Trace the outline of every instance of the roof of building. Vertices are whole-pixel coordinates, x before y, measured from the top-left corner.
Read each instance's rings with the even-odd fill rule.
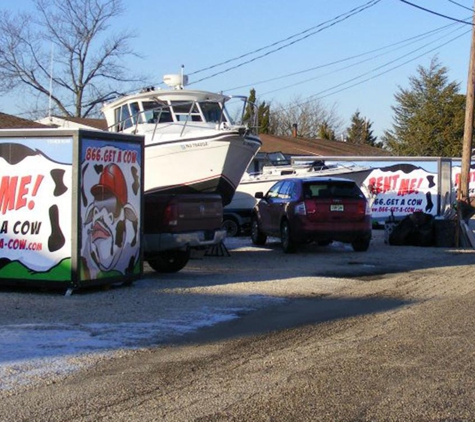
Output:
[[[285,136],[277,136],[265,134],[259,134],[262,142],[261,152],[274,152],[279,151],[287,155],[298,156],[312,155],[325,156],[391,156],[392,154],[385,150],[367,145],[358,145],[340,141],[334,141],[323,139],[309,139],[297,137]],[[58,124],[47,125],[0,112],[0,129],[43,128],[52,127],[58,127]],[[54,118],[72,122],[82,126],[94,128],[101,130],[107,130],[107,124],[105,119],[96,119],[72,117],[60,117]]]
[[[37,128],[45,128],[49,127],[31,120],[18,117],[0,112],[0,129],[14,129]]]
[[[106,119],[94,118],[67,117],[62,116],[51,116],[51,118],[44,118],[39,120],[44,124],[50,127],[75,127],[90,128],[102,130],[106,131],[108,130]],[[68,125],[69,122],[74,124],[72,125]]]
[[[308,139],[297,137],[276,136],[265,134],[259,134],[263,144],[260,150],[262,152],[274,152],[279,151],[287,155],[296,156],[314,155],[323,156],[391,156],[392,154],[388,151],[367,145],[358,145],[340,141],[334,141],[323,139]]]

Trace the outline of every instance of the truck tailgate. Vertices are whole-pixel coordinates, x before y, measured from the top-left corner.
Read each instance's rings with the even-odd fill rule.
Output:
[[[145,195],[145,222],[144,227],[145,233],[177,233],[201,230],[215,230],[220,228],[222,223],[223,211],[222,199],[219,195],[198,193],[196,194],[179,194],[175,195],[165,194],[149,194]]]

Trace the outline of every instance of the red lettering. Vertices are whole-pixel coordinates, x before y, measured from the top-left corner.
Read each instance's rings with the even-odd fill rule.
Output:
[[[3,176],[0,186],[0,203],[1,213],[4,214],[9,210],[14,209],[15,201],[15,195],[18,178],[17,176],[13,177],[7,176]]]
[[[137,157],[137,153],[134,151],[126,150],[128,151],[124,151],[123,160],[123,162],[128,163],[136,163]]]
[[[391,190],[395,191],[396,190],[397,182],[399,178],[399,175],[396,174],[392,176],[392,183]]]
[[[415,179],[411,179],[409,185],[409,192],[407,193],[415,193],[416,191],[416,184],[417,180]]]
[[[391,191],[396,191],[397,182],[400,176],[395,174],[395,175],[386,176],[372,177],[369,179],[369,183],[370,189],[373,194],[384,193]]]
[[[419,192],[418,188],[421,186],[423,179],[419,178],[414,178],[410,179],[401,179],[401,181],[397,195],[401,196],[409,194],[417,193]]]
[[[455,176],[455,186],[458,186],[460,181],[460,173],[457,173]]]
[[[404,195],[408,192],[409,180],[410,179],[402,179],[401,181],[397,195],[399,196]]]
[[[25,176],[20,179],[20,184],[16,202],[15,210],[17,210],[25,206],[26,204],[26,200],[25,195],[28,194],[28,185],[30,184],[31,180],[31,176]]]
[[[26,206],[30,192],[30,186],[33,177],[29,175],[27,176],[22,176],[19,181],[19,176],[3,176],[0,185],[0,210],[3,215],[8,211],[17,210]],[[44,176],[38,174],[33,191],[33,196],[36,195],[40,186]],[[34,208],[34,202],[30,200],[29,209]]]

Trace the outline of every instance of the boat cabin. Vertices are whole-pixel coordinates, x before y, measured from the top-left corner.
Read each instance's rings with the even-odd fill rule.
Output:
[[[168,91],[147,91],[142,93],[125,97],[107,105],[102,110],[106,118],[110,131],[119,132],[144,124],[156,125],[161,124],[186,123],[190,122],[212,124],[234,124],[223,104],[230,98],[225,96],[197,91]]]

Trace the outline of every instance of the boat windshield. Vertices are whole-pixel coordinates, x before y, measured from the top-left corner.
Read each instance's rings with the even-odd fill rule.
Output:
[[[140,110],[139,103],[134,103],[126,104],[116,109],[116,121],[121,123],[121,129],[127,128],[139,123],[145,123],[154,124],[158,123],[183,122],[191,121],[196,122],[206,122],[215,123],[228,122],[229,119],[219,102],[204,102],[170,101],[170,103],[162,101],[143,101],[141,105],[143,111]]]
[[[268,153],[267,158],[269,162],[269,164],[276,166],[290,165],[290,160],[281,152],[275,152],[273,153]]]
[[[204,116],[205,120],[208,122],[218,123],[227,121],[222,109],[220,103],[214,102],[201,102],[199,104]]]
[[[171,107],[175,116],[176,120],[180,122],[187,121],[201,122],[203,120],[196,103],[194,102],[185,102],[171,101]]]
[[[170,110],[169,106],[166,104],[150,101],[146,101],[142,103],[144,112],[143,116],[146,123],[166,123],[173,122],[173,119]]]

